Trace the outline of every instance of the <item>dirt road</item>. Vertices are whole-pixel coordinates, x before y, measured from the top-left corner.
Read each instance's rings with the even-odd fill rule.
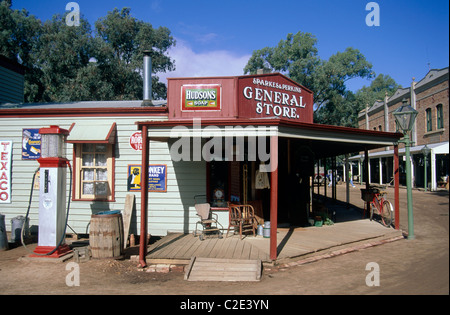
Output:
[[[18,260],[19,257],[27,255],[27,250],[21,246],[11,250],[0,252],[0,294],[102,294],[197,295],[265,295],[330,294],[449,294],[449,197],[448,192],[438,193],[414,191],[415,240],[401,240],[302,265],[285,268],[281,266],[264,270],[262,280],[258,282],[240,282],[236,283],[220,282],[188,282],[183,279],[182,268],[166,273],[140,271],[136,266],[136,262],[128,260],[92,260],[78,264],[79,270],[66,263],[53,263]],[[401,188],[400,193],[401,220],[400,227],[407,232],[406,191]],[[359,189],[351,189],[351,203],[362,207]],[[374,271],[378,272],[379,285],[368,286],[366,282],[377,278],[372,276]],[[344,185],[338,186],[338,198],[345,199]],[[378,269],[366,269],[369,263],[375,263]],[[75,282],[77,271],[79,271],[79,283]]]

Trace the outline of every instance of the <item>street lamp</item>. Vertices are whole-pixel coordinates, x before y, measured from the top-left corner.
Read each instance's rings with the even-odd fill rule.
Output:
[[[393,112],[393,114],[398,126],[403,132],[404,135],[403,140],[399,141],[405,144],[406,168],[407,199],[408,215],[408,239],[414,239],[414,226],[413,215],[412,192],[411,171],[410,148],[410,140],[409,133],[412,129],[416,118],[418,113],[414,108],[407,104],[407,100],[403,98],[402,102],[402,106]]]
[[[430,155],[431,149],[426,146],[428,145],[425,145],[422,149],[421,151],[424,156],[424,184],[425,192],[427,192],[427,170],[428,162],[427,160],[428,158],[429,153]]]

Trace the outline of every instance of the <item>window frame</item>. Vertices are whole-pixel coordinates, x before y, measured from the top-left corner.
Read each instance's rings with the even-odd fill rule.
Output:
[[[426,117],[425,116],[426,122],[426,132],[430,132],[433,131],[433,127],[432,123],[433,121],[432,116],[432,112],[431,108],[427,108],[425,111]]]
[[[437,128],[438,130],[443,129],[444,129],[444,125],[443,108],[443,104],[438,104],[436,107],[436,112]]]
[[[115,144],[93,141],[81,142],[73,143],[73,163],[72,196],[72,201],[97,201],[114,202],[115,200]],[[82,188],[83,182],[83,169],[91,168],[95,170],[96,169],[105,167],[83,166],[82,164],[83,144],[103,145],[107,146],[106,154],[106,168],[108,173],[107,177],[108,189],[109,191],[107,195],[97,196],[94,194],[83,194]],[[91,181],[95,183],[95,179]]]

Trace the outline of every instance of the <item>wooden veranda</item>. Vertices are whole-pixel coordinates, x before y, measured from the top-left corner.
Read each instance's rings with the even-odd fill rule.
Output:
[[[384,227],[378,222],[367,219],[345,221],[328,226],[299,228],[277,228],[277,260],[299,257],[314,253],[325,252],[341,246],[347,246],[363,241],[369,242],[376,239],[393,239],[402,237],[402,231]],[[241,259],[259,259],[263,262],[270,262],[270,239],[259,236],[248,235],[242,241],[238,235],[221,238],[211,234],[204,242],[191,234],[171,233],[148,247],[147,261],[170,260],[179,260],[187,262],[193,257]]]

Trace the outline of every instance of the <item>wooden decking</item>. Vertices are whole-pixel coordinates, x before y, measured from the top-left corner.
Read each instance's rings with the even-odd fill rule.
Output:
[[[384,227],[380,223],[364,219],[337,223],[330,226],[298,228],[279,228],[277,235],[277,247],[278,259],[292,258],[329,249],[335,247],[378,238],[394,238],[402,235],[402,231]],[[165,259],[189,261],[193,257],[221,258],[234,259],[259,259],[264,262],[270,261],[270,250],[269,239],[261,236],[254,237],[250,235],[241,240],[238,235],[220,238],[214,235],[209,236],[206,240],[202,241],[190,234],[180,234],[174,233],[168,235],[150,246],[148,250],[147,259]]]
[[[186,269],[185,274],[185,280],[194,281],[259,281],[261,277],[261,273],[262,269],[260,260],[240,259],[229,259],[211,258],[193,257]]]
[[[239,236],[231,236],[220,239],[215,235],[210,235],[204,241],[200,241],[199,237],[195,237],[191,234],[171,233],[154,244],[149,247],[147,258],[152,259],[166,259],[189,260],[193,257],[224,258],[233,259],[259,259],[266,262],[269,258],[268,253],[264,251],[244,240],[240,240]],[[252,235],[247,238],[253,238]]]

